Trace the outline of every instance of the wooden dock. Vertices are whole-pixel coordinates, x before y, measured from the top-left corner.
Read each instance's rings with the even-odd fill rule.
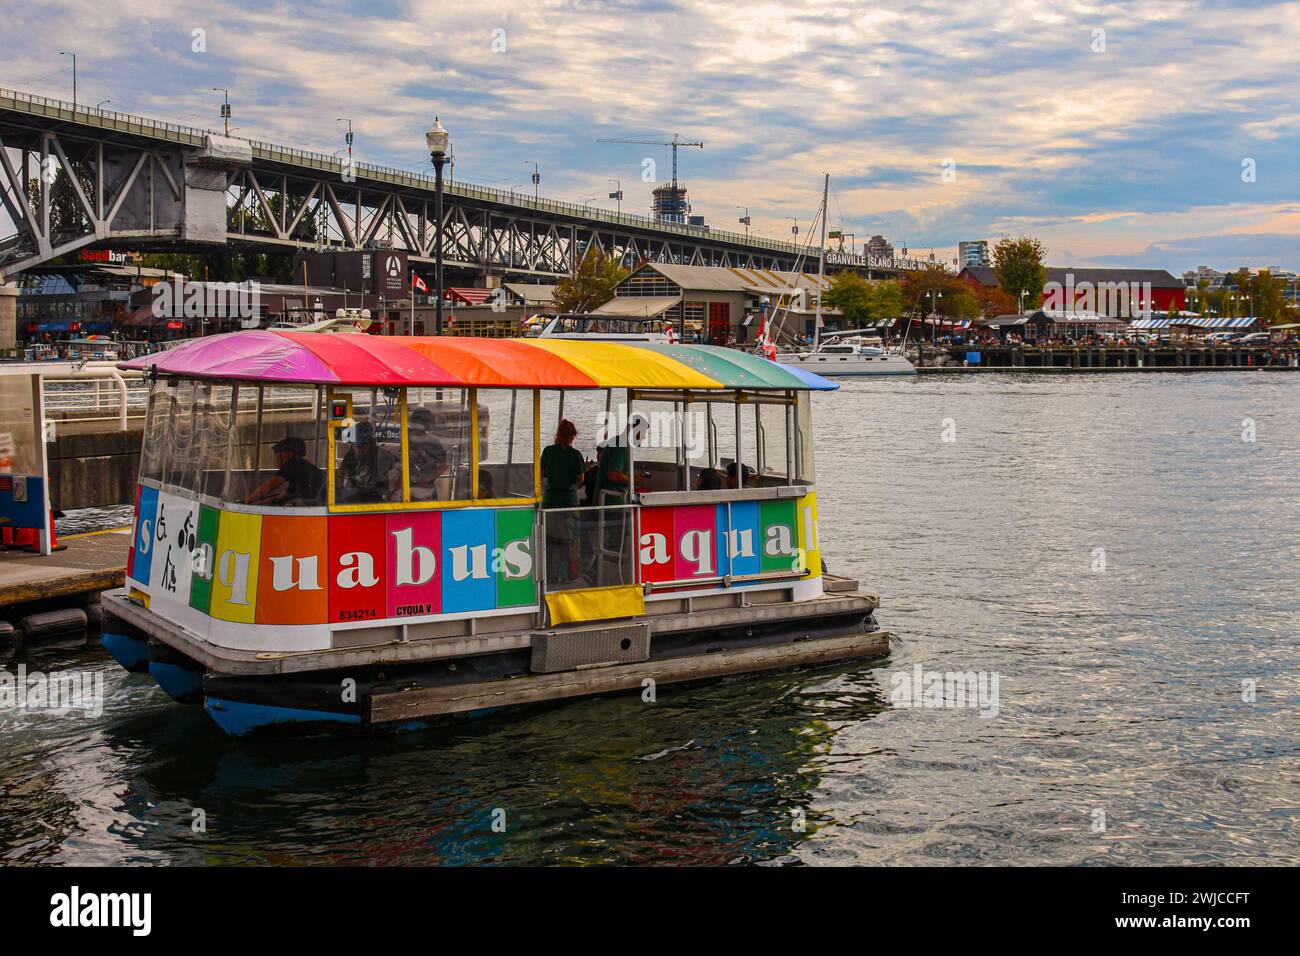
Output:
[[[1300,371],[1300,351],[1293,347],[1169,346],[1129,347],[1049,347],[996,345],[981,347],[956,346],[935,351],[927,349],[922,361],[917,364],[917,371],[923,373],[992,372],[1028,371],[1050,373],[1083,372],[1180,372],[1209,370],[1270,371]],[[966,364],[970,353],[978,353],[981,361]],[[933,364],[937,355],[943,357],[948,364]]]
[[[59,599],[73,600],[95,595],[104,590],[122,586],[131,538],[130,527],[64,537],[58,541],[67,548],[47,556],[16,550],[0,550],[0,608]]]

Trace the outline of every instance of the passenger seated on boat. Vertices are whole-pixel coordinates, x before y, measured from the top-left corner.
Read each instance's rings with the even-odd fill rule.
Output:
[[[303,439],[293,436],[287,436],[272,447],[279,466],[277,472],[256,488],[244,501],[251,504],[303,505],[307,506],[320,504],[326,476],[322,469],[306,459],[306,447]]]
[[[726,487],[731,490],[742,486],[737,482],[738,466],[737,462],[733,461],[727,465],[726,472]],[[755,477],[756,473],[754,469],[747,465],[743,466],[743,482],[744,486],[753,486],[755,483]]]
[[[336,473],[339,484],[336,500],[340,503],[376,503],[389,501],[393,490],[392,478],[397,460],[395,456],[376,442],[373,424],[364,421],[355,425],[355,441],[342,460]]]
[[[696,490],[705,491],[713,491],[720,490],[726,486],[727,477],[716,468],[706,468],[701,470],[697,478]]]
[[[408,419],[408,436],[410,471],[410,491],[412,501],[429,501],[438,499],[436,480],[446,472],[447,454],[442,442],[435,436],[435,419],[432,411],[426,408],[415,408],[410,411]]]

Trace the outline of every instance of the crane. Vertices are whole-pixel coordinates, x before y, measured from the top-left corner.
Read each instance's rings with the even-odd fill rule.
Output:
[[[661,139],[641,138],[598,139],[597,142],[644,145],[672,146],[672,185],[675,193],[678,185],[677,166],[677,151],[679,147],[693,147],[704,148],[704,143],[696,141],[683,141],[676,132],[671,141],[665,141]]]

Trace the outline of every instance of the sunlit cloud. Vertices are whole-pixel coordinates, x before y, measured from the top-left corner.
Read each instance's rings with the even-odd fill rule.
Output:
[[[832,176],[831,224],[861,237],[884,232],[899,246],[950,251],[959,240],[1033,231],[1054,249],[1085,257],[1168,252],[1167,268],[1187,268],[1176,239],[1276,235],[1275,260],[1300,268],[1300,222],[1288,204],[1298,192],[1300,3],[1031,1],[956,5],[929,0],[811,0],[744,4],[719,0],[480,2],[473,4],[205,3],[177,0],[165,11],[142,1],[54,0],[10,11],[0,44],[5,86],[68,97],[67,23],[78,23],[81,100],[215,129],[219,86],[230,88],[238,135],[328,152],[343,148],[341,116],[353,119],[359,159],[404,168],[424,168],[423,132],[436,112],[453,133],[458,178],[506,189],[526,182],[532,160],[541,165],[544,194],[608,207],[609,178],[623,182],[626,209],[647,212],[652,184],[641,181],[643,159],[653,159],[659,181],[671,174],[667,149],[596,143],[597,139],[677,132],[706,144],[681,153],[681,172],[696,212],[718,228],[733,229],[744,205],[761,235],[788,236],[788,215],[808,224],[819,201],[822,172]],[[207,30],[207,52],[191,52],[191,30]],[[1247,157],[1259,171],[1254,183],[1240,178]]]

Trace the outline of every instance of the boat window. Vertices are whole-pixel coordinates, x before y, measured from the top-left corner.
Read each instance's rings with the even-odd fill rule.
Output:
[[[205,382],[199,384],[195,410],[194,422],[197,450],[197,478],[195,489],[199,495],[219,498],[224,491],[232,417],[232,386]]]
[[[403,501],[402,411],[404,404],[404,390],[393,388],[335,389],[331,390],[330,401],[347,399],[351,412],[334,433],[333,482],[333,505],[368,505]],[[443,428],[440,424],[432,433],[439,436]]]
[[[694,490],[708,463],[709,453],[707,408],[704,404],[682,401],[638,400],[634,402],[634,427],[632,431],[638,490],[653,492]]]
[[[171,429],[177,382],[168,380],[156,380],[151,383],[144,437],[141,455],[140,478],[161,483],[169,456],[168,434]]]
[[[530,390],[478,389],[477,393],[479,433],[480,437],[477,498],[481,500],[516,499],[532,499],[536,496],[534,463],[535,449],[534,422],[534,405],[536,392]],[[415,433],[412,429],[412,456],[414,469]]]
[[[795,433],[790,443],[794,454],[794,471],[795,483],[812,485],[815,480],[813,448],[813,432],[811,410],[812,392],[796,392],[796,403],[792,417]]]
[[[409,482],[410,500],[417,502],[470,500],[472,496],[473,415],[470,405],[474,390],[454,388],[410,389],[406,396],[407,406],[410,464]],[[484,416],[479,424],[481,436],[490,416]],[[393,500],[402,501],[400,486]],[[347,503],[340,497],[338,503]]]
[[[182,380],[176,384],[172,406],[170,428],[166,439],[167,451],[167,460],[162,479],[163,487],[192,492],[197,482],[197,450],[194,439],[193,417],[197,383],[191,380]]]
[[[789,461],[792,451],[787,439],[787,419],[793,415],[793,406],[767,404],[755,406],[758,416],[758,456],[753,464],[756,474],[757,486],[782,485],[790,484],[789,477],[791,472]]]
[[[243,502],[252,489],[257,486],[256,475],[258,459],[258,443],[259,415],[262,399],[262,387],[251,384],[236,384],[232,399],[233,411],[231,432],[228,477],[221,495],[221,500],[228,502]]]
[[[229,472],[220,496],[224,501],[280,507],[318,507],[324,504],[326,445],[324,433],[324,390],[318,386],[262,386],[242,384],[235,387],[232,400],[234,412],[230,438]]]
[[[580,504],[594,504],[598,498],[616,498],[620,504],[624,501],[625,486],[601,485],[602,494],[597,491],[599,462],[604,460],[603,442],[619,433],[619,415],[626,407],[625,392],[609,390],[543,391],[540,397],[540,434],[541,454],[546,454],[545,449],[554,444],[560,421],[568,420],[577,431],[571,446],[582,455],[584,466],[583,480],[578,490],[578,499]],[[547,493],[548,479],[543,471],[543,504],[567,500],[557,489],[554,495]]]

